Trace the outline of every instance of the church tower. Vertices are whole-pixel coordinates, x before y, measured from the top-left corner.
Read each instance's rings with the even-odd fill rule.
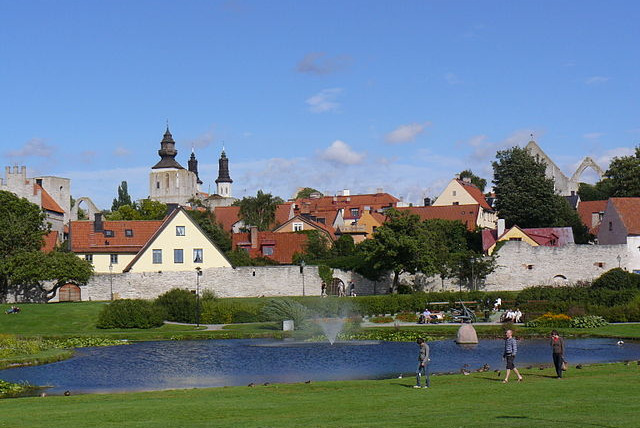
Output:
[[[197,183],[199,185],[203,184],[199,177],[198,170],[198,162],[195,156],[194,150],[192,148],[192,152],[190,158],[188,162],[188,170],[192,172],[196,175]]]
[[[177,162],[175,158],[178,152],[175,146],[175,142],[167,125],[166,131],[161,142],[161,147],[158,153],[161,158],[159,162],[154,165],[150,174],[150,199],[167,204],[175,204],[186,205],[190,198],[195,197],[198,191],[198,181],[197,174],[192,171],[186,169]],[[193,158],[195,162],[195,156],[192,154]],[[197,160],[196,162],[196,172],[197,170]]]
[[[220,196],[227,198],[232,198],[231,185],[233,181],[230,177],[228,165],[229,161],[223,148],[221,155],[219,159],[219,174],[217,179],[215,180],[217,187],[216,193]]]

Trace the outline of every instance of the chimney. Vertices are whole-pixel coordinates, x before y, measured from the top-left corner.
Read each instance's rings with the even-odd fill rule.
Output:
[[[348,189],[344,189],[342,193],[342,196],[350,196],[350,190]]]
[[[95,213],[94,216],[94,232],[103,232],[104,228],[103,226],[102,213]]]
[[[469,177],[463,177],[462,180],[465,183],[471,183],[471,178]]]
[[[251,248],[258,248],[258,228],[255,226],[251,226],[250,231],[250,236]]]
[[[499,237],[503,235],[505,231],[505,220],[503,219],[498,219],[497,228],[497,236]]]

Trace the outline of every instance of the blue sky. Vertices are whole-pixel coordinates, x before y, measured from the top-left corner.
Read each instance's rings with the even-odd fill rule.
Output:
[[[157,154],[167,121],[177,143],[179,161],[184,167],[193,146],[199,160],[203,191],[216,188],[217,162],[223,143],[230,161],[234,197],[254,195],[259,188],[288,199],[298,187],[309,186],[331,194],[347,188],[353,193],[375,192],[379,187],[411,203],[437,195],[454,175],[467,168],[490,180],[496,150],[526,144],[533,132],[535,140],[569,176],[584,156],[592,156],[605,170],[611,157],[630,154],[640,142],[640,24],[640,2],[626,1],[243,1],[24,1],[0,0],[0,124],[0,157],[5,165],[27,165],[30,175],[56,175],[71,178],[74,197],[89,196],[102,208],[109,208],[120,181],[126,180],[134,199],[148,196],[148,173],[159,158]]]

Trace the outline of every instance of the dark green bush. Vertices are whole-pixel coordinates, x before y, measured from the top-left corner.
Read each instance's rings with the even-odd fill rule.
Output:
[[[135,299],[116,300],[104,307],[98,316],[97,327],[102,329],[117,328],[139,328],[144,329],[162,326],[164,318],[162,309],[155,305],[150,301]]]
[[[201,323],[206,324],[246,323],[251,322],[258,322],[263,320],[259,305],[239,301],[220,299],[214,300],[203,300],[201,306]]]
[[[175,322],[190,323],[195,323],[196,319],[196,308],[197,300],[195,295],[188,290],[175,288],[159,296],[155,301],[156,305],[163,308],[167,320]]]
[[[628,272],[620,268],[615,268],[606,272],[594,281],[592,287],[596,289],[625,290],[631,289],[636,290],[640,288],[640,275]]]

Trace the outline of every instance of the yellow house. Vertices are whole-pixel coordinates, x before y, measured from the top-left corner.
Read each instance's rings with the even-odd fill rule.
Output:
[[[467,180],[453,179],[445,188],[437,198],[432,205],[437,206],[472,205],[479,205],[479,212],[476,225],[481,228],[495,229],[497,222],[497,216],[494,210],[488,203],[481,190],[477,187]]]
[[[343,224],[337,227],[336,234],[337,235],[347,234],[352,236],[355,244],[359,243],[371,237],[375,230],[383,224],[384,220],[384,216],[377,213],[372,213],[369,211],[363,211],[360,215],[360,217],[355,219],[345,218]]]
[[[192,271],[197,267],[204,269],[212,267],[230,267],[231,265],[224,255],[191,218],[182,207],[173,210],[163,221],[114,221],[102,220],[101,214],[96,214],[95,221],[74,221],[70,223],[70,245],[72,253],[91,262],[96,273],[147,272],[170,271]]]
[[[525,242],[532,246],[539,246],[539,244],[533,239],[524,231],[517,226],[513,226],[513,227],[507,230],[502,236],[498,237],[497,241],[490,246],[487,251],[490,256],[493,252],[498,242],[505,241],[520,241]]]
[[[202,269],[218,267],[231,267],[229,260],[198,226],[182,207],[172,212],[165,220],[163,224],[125,268],[123,272],[187,271],[192,271],[198,267]]]

